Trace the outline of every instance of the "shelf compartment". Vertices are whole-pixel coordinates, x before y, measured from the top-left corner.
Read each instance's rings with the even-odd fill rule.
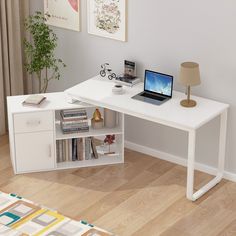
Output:
[[[122,130],[123,129],[119,126],[115,128],[110,128],[94,129],[90,127],[90,128],[89,132],[74,133],[68,134],[63,134],[59,123],[56,123],[56,140],[60,140],[76,138],[92,137],[108,135],[109,134],[113,134],[117,135],[119,134],[123,134]]]

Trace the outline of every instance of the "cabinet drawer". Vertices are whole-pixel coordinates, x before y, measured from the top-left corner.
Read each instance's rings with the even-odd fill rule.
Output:
[[[45,112],[37,112],[29,113],[15,114],[14,117],[14,125],[15,133],[22,133],[33,132],[42,131],[53,130],[53,114],[51,111],[47,111]]]

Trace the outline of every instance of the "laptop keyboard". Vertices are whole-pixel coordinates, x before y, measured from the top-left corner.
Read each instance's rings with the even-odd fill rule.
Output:
[[[160,97],[162,96],[153,95],[148,93],[145,93],[141,94],[141,96],[149,98],[156,100],[162,101],[166,99],[165,97]]]

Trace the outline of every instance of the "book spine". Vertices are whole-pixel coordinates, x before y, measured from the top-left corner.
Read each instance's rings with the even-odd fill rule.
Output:
[[[73,144],[72,149],[72,161],[76,161],[77,159],[77,143],[76,139],[72,139],[72,144],[73,142],[72,146]]]
[[[91,145],[93,153],[93,157],[96,159],[98,159],[98,154],[96,149],[96,145],[95,142],[94,137],[91,137]]]
[[[83,154],[83,160],[85,160],[85,138],[82,138],[82,142]]]
[[[69,140],[65,140],[66,153],[65,151],[66,154],[65,159],[66,157],[66,162],[70,161],[69,160]]]
[[[77,156],[79,161],[82,161],[83,159],[83,143],[82,138],[78,138],[77,141]]]
[[[88,132],[89,130],[89,128],[79,128],[73,129],[75,128],[71,129],[62,129],[62,130],[64,134],[77,133],[77,132],[79,133],[82,132],[80,133],[84,132]]]
[[[88,123],[88,119],[79,119],[77,120],[76,118],[75,120],[71,120],[65,121],[63,120],[61,121],[63,125],[72,125],[76,124],[77,125],[83,123]]]
[[[81,113],[86,113],[86,109],[82,108],[83,109],[70,109],[62,110],[63,115],[64,114],[68,114]]]
[[[85,160],[87,160],[91,159],[91,138],[89,137],[87,138],[85,138]]]
[[[64,139],[62,142],[62,151],[63,149],[62,156],[62,162],[65,162],[66,160],[66,143]]]
[[[70,121],[79,120],[83,120],[88,118],[87,115],[78,115],[76,116],[66,116],[68,117],[61,116],[62,120],[65,121]]]
[[[59,162],[63,162],[63,141],[61,140],[59,140]]]
[[[62,123],[62,128],[81,128],[88,127],[88,123],[84,123],[74,124],[68,124]]]
[[[72,139],[69,139],[69,161],[72,161]]]

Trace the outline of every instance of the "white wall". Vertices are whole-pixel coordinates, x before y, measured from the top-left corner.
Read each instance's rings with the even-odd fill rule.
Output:
[[[236,0],[207,0],[180,0],[176,1],[170,0],[128,0],[128,42],[124,43],[87,34],[86,17],[86,0],[81,0],[82,24],[82,33],[75,32],[62,29],[54,28],[59,38],[57,55],[63,58],[67,66],[63,73],[63,79],[51,84],[50,91],[60,91],[98,74],[100,64],[108,61],[117,72],[121,71],[124,59],[135,60],[138,64],[138,74],[143,77],[144,69],[147,68],[175,75],[175,89],[184,91],[182,87],[178,85],[177,80],[178,71],[180,63],[187,60],[197,61],[200,65],[202,80],[202,84],[192,90],[194,94],[231,104],[229,115],[226,170],[236,173],[236,100],[235,96],[236,80]],[[187,157],[187,137],[184,132],[153,124],[142,120],[126,117],[126,140],[180,156]],[[197,159],[201,162],[212,166],[216,165],[217,145],[219,118],[198,132]],[[42,10],[43,1],[31,0],[31,10]]]

